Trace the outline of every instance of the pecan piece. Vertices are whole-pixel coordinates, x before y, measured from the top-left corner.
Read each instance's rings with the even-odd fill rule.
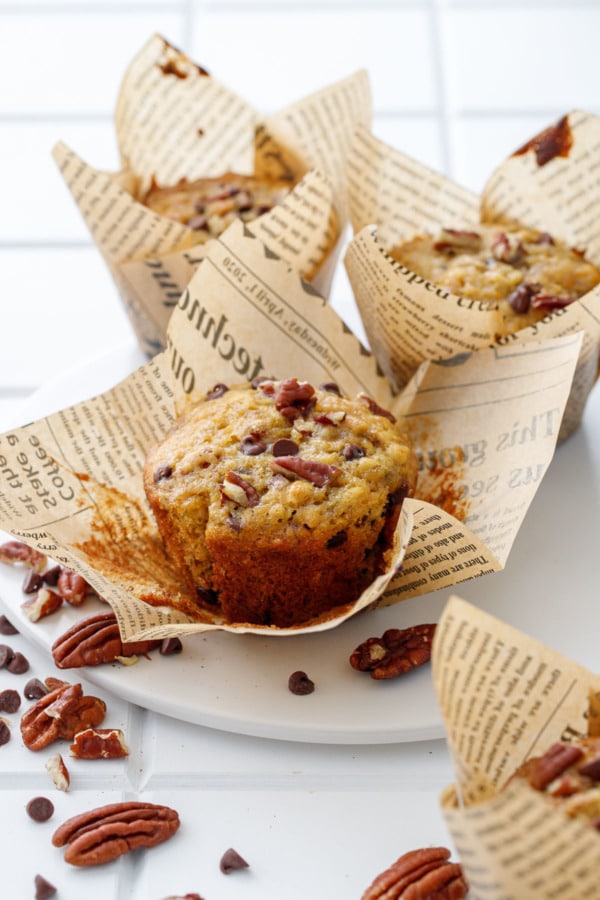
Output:
[[[75,734],[73,743],[69,748],[74,757],[85,759],[112,759],[125,757],[129,755],[129,750],[125,742],[123,732],[119,729],[98,729],[88,728]]]
[[[221,490],[222,495],[231,500],[239,506],[248,507],[255,507],[260,501],[260,496],[254,487],[237,473],[234,471],[228,471],[225,475]]]
[[[456,252],[478,252],[481,246],[481,236],[478,232],[465,230],[459,230],[447,228],[442,228],[436,240],[433,245],[434,250],[441,252],[453,251]]]
[[[314,399],[315,391],[313,386],[306,382],[300,382],[295,378],[290,378],[280,382],[274,397],[275,408],[286,418],[290,421],[308,413],[314,404]]]
[[[573,303],[578,298],[571,296],[564,296],[538,293],[531,299],[531,306],[536,309],[540,309],[549,312],[564,308]]]
[[[351,666],[360,671],[369,671],[374,679],[387,679],[402,675],[428,662],[431,655],[431,645],[436,626],[435,624],[423,624],[401,629],[388,629],[381,638],[373,637],[362,642],[351,654],[350,661]]]
[[[90,588],[85,579],[79,574],[67,568],[62,568],[59,574],[57,582],[57,590],[61,597],[68,603],[73,606],[80,606],[89,592]]]
[[[309,481],[319,487],[325,486],[337,477],[341,470],[336,466],[307,459],[297,456],[279,456],[270,461],[271,468],[274,472],[282,474],[289,478],[299,477]]]
[[[361,900],[424,900],[431,898],[438,900],[462,900],[467,896],[468,886],[460,864],[450,862],[450,851],[443,847],[432,847],[411,851],[404,854],[390,867],[378,876],[362,895]]]
[[[40,552],[21,541],[10,541],[0,545],[0,561],[12,565],[22,564],[36,572],[42,573],[46,565],[46,556]]]
[[[41,698],[25,712],[21,719],[21,733],[24,744],[31,750],[36,751],[44,748],[58,739],[72,740],[76,733],[88,727],[99,725],[104,719],[106,712],[106,704],[99,698],[84,694],[80,683],[72,685],[64,684],[56,688]]]
[[[160,645],[160,640],[132,642],[122,643],[118,624],[114,612],[95,614],[76,623],[55,641],[52,647],[52,654],[56,665],[60,668],[71,668],[85,666],[93,666],[114,661],[119,657],[132,656],[138,654],[144,654]]]
[[[498,232],[494,237],[491,243],[491,248],[492,256],[499,261],[516,266],[521,260],[523,256],[523,247],[518,237],[502,232]]]
[[[359,394],[357,398],[360,401],[365,404],[372,413],[386,418],[393,423],[397,422],[392,413],[379,405],[373,398],[365,394]]]
[[[172,837],[179,827],[179,817],[176,811],[169,807],[145,802],[126,801],[96,808],[85,813],[71,817],[56,829],[51,840],[55,847],[67,846],[64,856],[65,861],[75,866],[86,866],[102,864],[111,861],[128,852],[143,847],[152,847]]]
[[[63,601],[63,597],[48,588],[42,587],[31,597],[21,605],[22,610],[30,621],[36,622],[58,610],[62,605]]]
[[[60,753],[56,753],[46,761],[45,766],[53,781],[57,789],[66,792],[68,791],[70,784],[70,775],[62,757]]]
[[[583,750],[578,745],[556,742],[541,756],[531,758],[524,763],[521,771],[527,779],[531,787],[541,791],[545,790],[552,781],[568,769],[572,765],[583,757]]]

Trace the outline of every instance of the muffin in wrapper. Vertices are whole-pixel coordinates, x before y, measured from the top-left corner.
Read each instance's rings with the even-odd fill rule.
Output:
[[[485,261],[480,259],[480,295],[472,282],[462,295],[460,280],[454,280],[452,289],[435,280],[435,267],[419,273],[414,259],[403,260],[402,245],[429,234],[431,242],[441,242],[444,234],[457,245],[448,252],[462,253],[459,244],[492,228],[505,239],[489,252],[490,260],[516,275],[515,288],[522,283],[516,255],[503,261],[497,257],[511,257],[514,229],[532,230],[575,252],[574,264],[583,254],[591,267],[600,266],[600,242],[592,213],[600,201],[600,187],[595,176],[600,118],[575,110],[527,142],[494,171],[479,197],[377,139],[359,127],[349,156],[351,220],[355,235],[346,253],[345,263],[372,351],[396,387],[403,387],[424,360],[452,358],[455,354],[499,343],[516,346],[543,336],[584,332],[583,346],[561,430],[561,441],[578,428],[586,401],[598,375],[600,344],[600,287],[588,280],[579,291],[545,291],[531,279],[531,297],[513,298],[513,311],[526,301],[543,312],[543,316],[523,317],[522,328],[516,315],[508,328],[496,295],[485,288]],[[468,282],[470,273],[465,265],[462,278]]]
[[[115,126],[122,167],[116,174],[95,170],[61,142],[52,153],[98,247],[112,273],[143,353],[150,356],[166,346],[166,328],[172,309],[205,254],[205,237],[218,237],[230,223],[233,210],[270,249],[296,268],[324,297],[329,293],[347,219],[346,153],[356,125],[369,126],[371,117],[370,87],[363,69],[267,118],[157,34],[149,39],[132,61],[123,78],[115,112]],[[173,196],[168,216],[163,202],[154,212],[156,193],[184,189],[201,179],[205,202],[199,202],[196,217],[178,217]],[[231,181],[246,180],[233,193]],[[321,175],[305,181],[309,172]]]
[[[456,775],[456,784],[446,788],[441,797],[442,810],[474,896],[486,900],[519,900],[523,898],[576,900],[600,898],[597,874],[600,863],[600,834],[588,819],[567,814],[567,808],[530,785],[527,779],[514,774],[531,769],[533,760],[560,744],[574,748],[578,740],[591,740],[600,747],[600,678],[578,664],[455,596],[450,599],[439,622],[432,650],[432,672]],[[574,795],[568,802],[575,805]]]

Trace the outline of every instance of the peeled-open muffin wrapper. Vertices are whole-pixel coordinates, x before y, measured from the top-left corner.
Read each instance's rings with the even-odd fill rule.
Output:
[[[0,528],[81,573],[115,610],[124,640],[216,629],[282,634],[333,627],[367,606],[387,605],[502,569],[522,521],[551,460],[581,346],[581,333],[461,355],[442,364],[426,363],[399,395],[373,357],[322,296],[237,221],[211,245],[175,308],[169,324],[168,347],[109,391],[0,436]],[[296,377],[316,385],[334,380],[348,397],[364,392],[401,420],[420,460],[417,495],[404,501],[389,569],[353,603],[291,630],[226,622],[200,609],[168,559],[143,492],[142,469],[147,452],[189,403],[202,399],[216,383],[236,384],[261,375],[278,378]]]
[[[432,650],[433,679],[454,764],[456,783],[448,787],[441,796],[442,810],[474,896],[479,900],[520,900],[524,898],[574,900],[599,900],[600,834],[582,820],[570,819],[523,779],[508,779],[526,759],[543,754],[554,742],[576,736],[600,736],[600,677],[550,648],[454,595],[447,603],[438,624]]]
[[[354,236],[345,254],[345,264],[371,347],[392,383],[400,390],[424,361],[450,358],[458,353],[489,346],[495,341],[500,315],[497,302],[462,298],[393,260],[386,252],[420,233],[437,234],[443,228],[476,231],[479,224],[515,224],[543,231],[583,252],[594,265],[600,266],[600,236],[597,225],[600,191],[597,169],[600,140],[600,118],[576,109],[532,138],[499,165],[490,176],[480,196],[375,138],[366,128],[358,127],[348,156],[350,215]],[[600,285],[581,298],[545,317],[540,322],[501,339],[503,345],[517,347],[540,338],[583,332],[581,353],[558,440],[564,440],[579,426],[586,400],[598,377],[600,352]]]
[[[120,172],[109,173],[93,168],[62,142],[56,145],[52,153],[98,248],[112,273],[142,351],[150,357],[165,347],[167,324],[174,305],[207,250],[189,227],[152,212],[139,201],[154,180],[162,186],[219,176],[229,171],[274,180],[285,180],[294,188],[285,204],[249,223],[248,228],[312,282],[319,292],[327,297],[341,249],[347,220],[346,154],[356,125],[370,126],[371,114],[370,80],[362,69],[267,117],[158,35],[153,35],[131,62],[122,80],[115,113],[115,128],[121,163]],[[309,171],[321,176],[303,180]]]

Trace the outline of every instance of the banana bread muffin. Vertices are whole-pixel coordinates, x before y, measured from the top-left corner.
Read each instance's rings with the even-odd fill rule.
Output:
[[[205,178],[190,182],[183,180],[171,187],[161,187],[154,183],[139,201],[155,212],[186,225],[196,233],[198,243],[203,243],[219,235],[237,218],[245,222],[252,221],[283,201],[291,189],[289,182],[260,180],[252,176],[246,176],[233,173],[227,173],[217,178]]]
[[[600,282],[600,270],[584,258],[582,253],[559,242],[547,233],[520,227],[482,225],[477,230],[465,231],[443,229],[438,236],[420,235],[390,251],[391,257],[419,275],[463,297],[475,300],[497,302],[502,315],[502,328],[497,337],[502,337],[535,323],[554,310],[564,307],[588,292]]]
[[[596,829],[600,829],[600,737],[580,737],[567,742],[559,741],[552,745],[543,755],[529,759],[519,768],[513,777],[523,777],[532,788],[544,793],[552,804],[559,808],[566,816],[580,819]]]
[[[384,571],[403,498],[413,493],[416,481],[417,461],[394,417],[368,397],[344,398],[334,383],[316,388],[293,377],[283,381],[265,380],[230,388],[219,384],[175,424],[167,436],[150,450],[144,467],[144,487],[166,547],[189,589],[197,592],[200,602],[230,621],[286,627],[303,623],[333,608],[355,601],[376,576]]]

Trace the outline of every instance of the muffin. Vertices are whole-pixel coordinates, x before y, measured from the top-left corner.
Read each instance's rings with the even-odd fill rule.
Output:
[[[344,398],[334,383],[316,387],[292,377],[284,381],[262,380],[236,387],[216,386],[203,401],[193,406],[148,453],[144,470],[144,488],[167,550],[188,588],[196,593],[201,603],[231,622],[288,627],[304,623],[340,605],[352,603],[388,564],[392,539],[403,499],[414,492],[417,468],[415,456],[394,417],[368,397]]]
[[[585,259],[582,253],[557,241],[548,233],[520,227],[482,225],[475,231],[443,229],[438,236],[420,235],[390,250],[390,256],[420,276],[448,289],[453,293],[469,299],[497,303],[502,319],[500,338],[533,324],[551,312],[566,306],[584,295],[600,282],[600,269]]]
[[[194,231],[198,243],[204,243],[211,238],[217,237],[237,218],[245,222],[252,221],[282,202],[291,190],[290,182],[261,180],[254,177],[231,173],[227,173],[219,177],[199,179],[189,183],[185,178],[173,187],[160,187],[154,181],[147,192],[139,199],[142,204],[157,213],[187,226]]]
[[[513,777],[525,779],[531,787],[543,793],[553,805],[560,809],[566,816],[579,819],[596,829],[600,829],[600,737],[579,737],[568,742],[560,741],[552,745],[543,755],[531,758],[521,765]]]

